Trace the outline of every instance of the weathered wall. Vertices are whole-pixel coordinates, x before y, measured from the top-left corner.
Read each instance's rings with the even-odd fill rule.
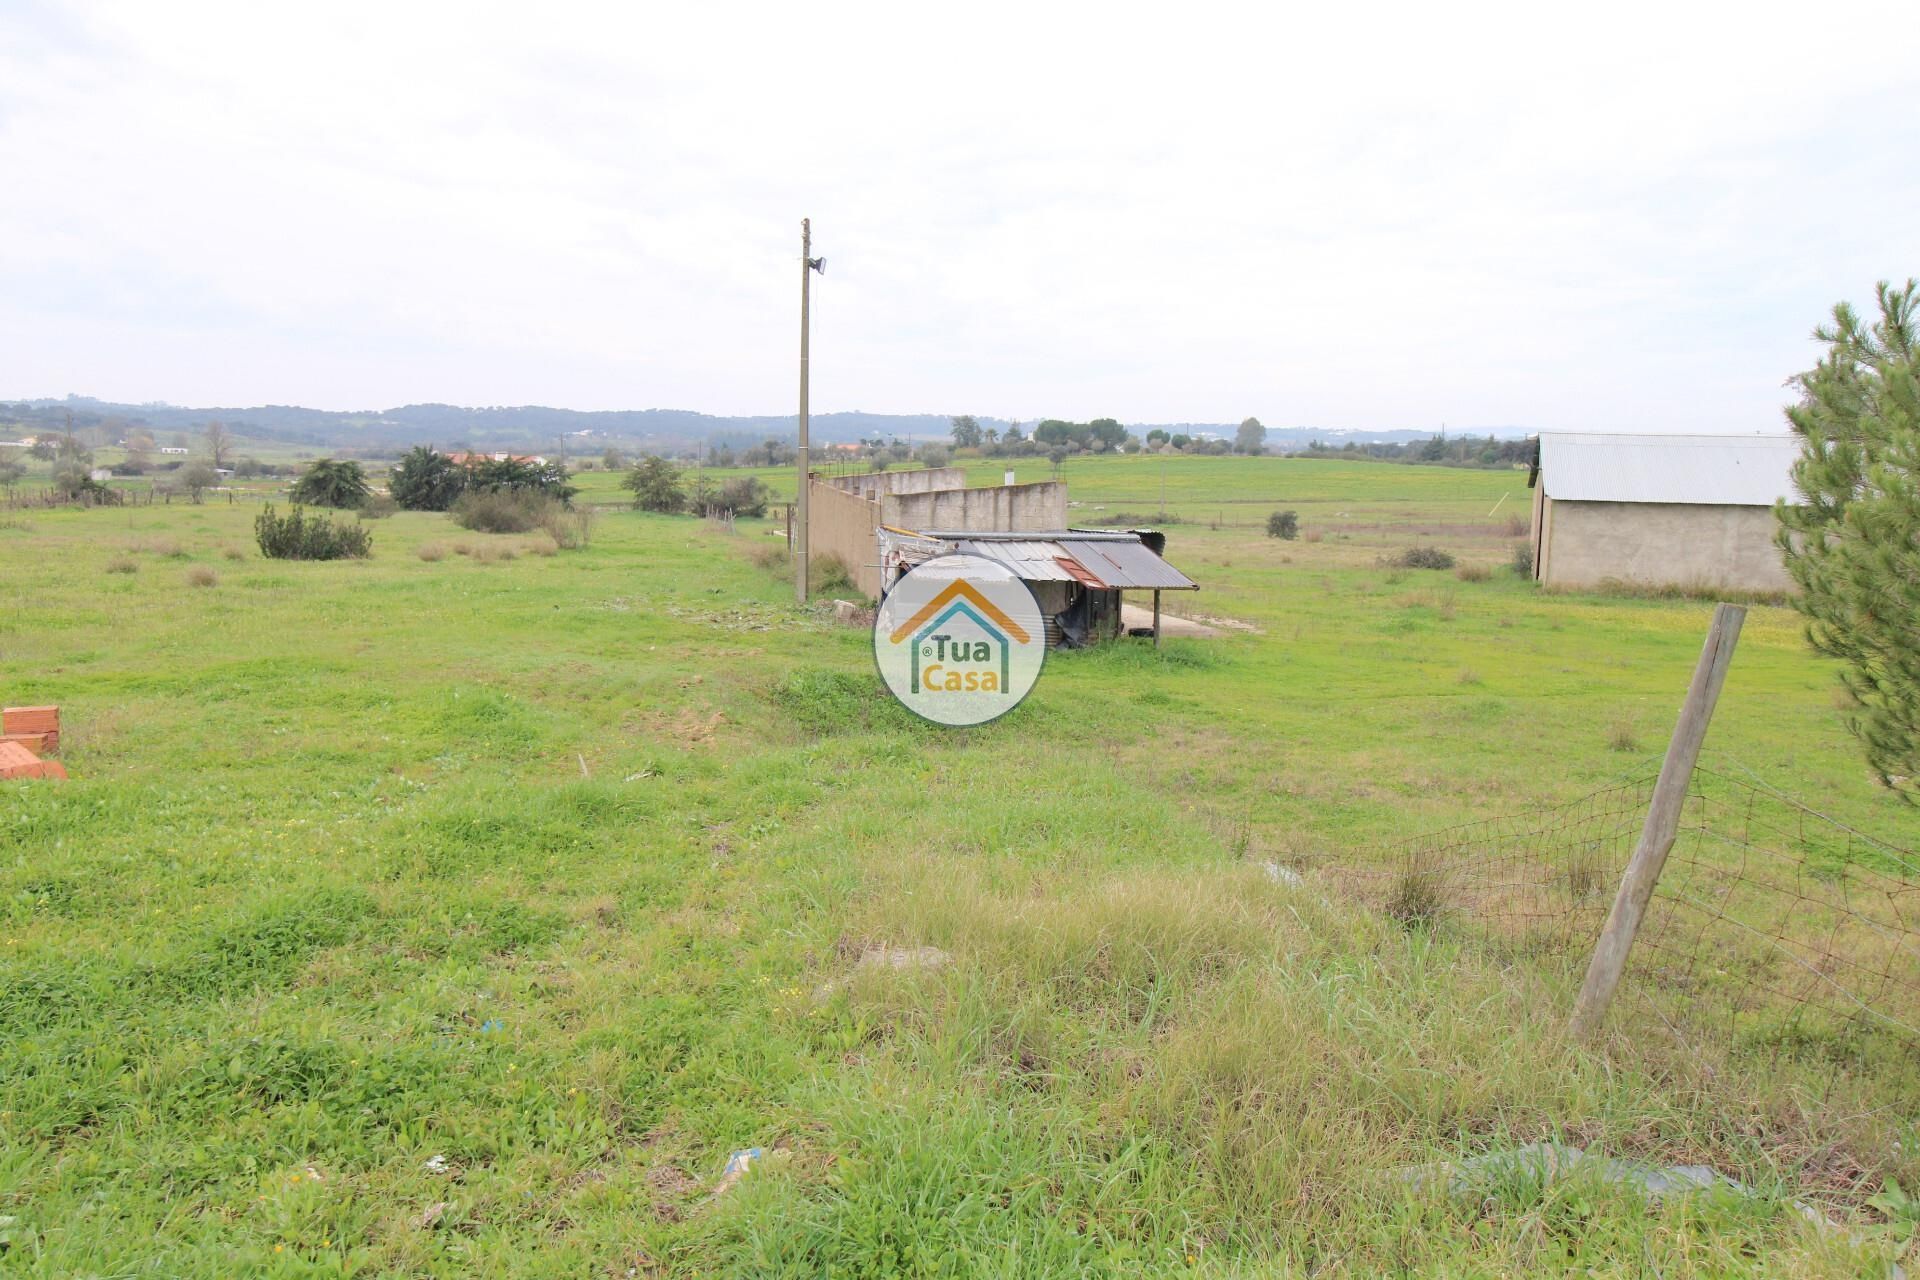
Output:
[[[1609,579],[1649,585],[1717,588],[1757,592],[1786,592],[1795,589],[1772,540],[1777,521],[1769,507],[1557,501],[1549,498],[1544,501],[1540,579],[1547,586],[1593,587]]]
[[[1067,528],[1067,487],[1062,482],[1042,482],[1032,484],[969,489],[961,488],[883,496],[880,505],[882,524],[918,531],[1059,531]]]
[[[934,490],[964,488],[966,484],[965,472],[959,468],[947,467],[854,474],[829,478],[822,482],[845,492],[873,500],[885,494],[918,493]]]
[[[847,566],[856,586],[870,599],[879,597],[880,586],[876,535],[880,508],[878,504],[817,479],[809,484],[810,553],[814,560],[835,555]]]

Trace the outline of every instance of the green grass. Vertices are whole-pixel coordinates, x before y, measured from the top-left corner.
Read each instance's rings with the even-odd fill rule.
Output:
[[[1916,1180],[1913,1075],[1862,1076],[1835,1045],[1684,1048],[1630,1005],[1591,1050],[1560,1039],[1571,976],[1480,944],[1467,928],[1417,929],[1265,879],[1250,860],[1362,860],[1381,840],[1457,821],[1561,802],[1648,764],[1686,684],[1710,607],[1696,602],[1541,595],[1500,567],[1483,583],[1377,563],[1421,535],[1467,560],[1504,565],[1513,476],[1367,464],[1182,459],[1170,556],[1205,587],[1192,607],[1257,627],[1215,640],[1059,655],[1026,706],[979,731],[943,732],[904,714],[880,693],[864,636],[792,607],[787,585],[751,562],[765,530],[609,512],[585,552],[420,560],[420,544],[517,545],[409,512],[375,523],[372,561],[294,565],[258,558],[247,504],[24,513],[1,531],[0,698],[63,705],[69,784],[0,784],[0,1215],[15,1219],[0,1269],[23,1275],[1374,1275],[1383,1273],[1860,1274],[1877,1254],[1808,1231],[1780,1197],[1807,1194],[1845,1211],[1889,1175]],[[1897,834],[1909,816],[1871,784],[1791,614],[1761,607],[1750,617],[1709,745],[1869,830]],[[1508,1186],[1465,1204],[1396,1181],[1399,1167],[1556,1134],[1612,1153],[1713,1164],[1765,1193],[1645,1206],[1603,1186]],[[1158,459],[1068,462],[1076,502],[1142,505]],[[859,967],[875,946],[940,947],[953,961],[933,970]],[[755,1145],[774,1157],[717,1201],[709,1195],[731,1150]],[[1283,503],[1322,541],[1281,543],[1248,531]],[[1613,748],[1623,722],[1646,750]]]

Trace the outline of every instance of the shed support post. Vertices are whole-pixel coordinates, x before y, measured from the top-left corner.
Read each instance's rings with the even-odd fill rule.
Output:
[[[1590,962],[1569,1026],[1571,1036],[1584,1039],[1598,1029],[1622,976],[1632,945],[1675,839],[1694,768],[1733,654],[1746,612],[1745,606],[1721,603],[1717,607],[1657,781],[1641,833]]]
[[[1153,635],[1155,648],[1159,648],[1161,641],[1161,593],[1159,589],[1153,589]]]

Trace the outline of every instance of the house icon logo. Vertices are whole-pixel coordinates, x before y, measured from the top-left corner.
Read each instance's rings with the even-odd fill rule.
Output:
[[[959,726],[984,723],[1008,712],[1024,698],[1037,680],[1045,661],[1045,621],[1029,588],[1003,565],[977,556],[948,555],[925,561],[896,582],[877,612],[873,636],[875,655],[883,680],[898,699],[917,714],[935,722]]]

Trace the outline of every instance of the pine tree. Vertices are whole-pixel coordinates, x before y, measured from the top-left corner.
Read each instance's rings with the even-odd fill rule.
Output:
[[[1775,507],[1781,526],[1776,535],[1789,572],[1802,591],[1796,601],[1813,648],[1844,663],[1839,676],[1856,705],[1847,720],[1879,778],[1911,800],[1920,796],[1920,362],[1919,283],[1910,279],[1902,289],[1880,282],[1875,293],[1880,315],[1869,326],[1844,302],[1813,335],[1829,349],[1818,365],[1794,380],[1802,399],[1786,413],[1804,447],[1792,473],[1802,501]]]

